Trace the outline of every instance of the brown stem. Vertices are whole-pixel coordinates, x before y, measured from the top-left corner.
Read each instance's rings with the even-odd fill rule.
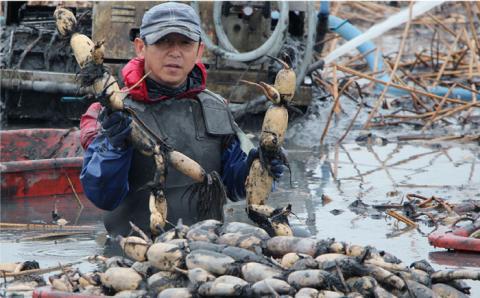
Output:
[[[396,59],[395,64],[393,68],[388,81],[380,96],[375,103],[372,110],[369,115],[364,125],[364,129],[369,129],[369,125],[372,119],[375,115],[383,100],[389,88],[392,83],[393,76],[394,76],[400,62],[400,59],[402,55],[404,48],[407,36],[410,26],[412,19],[412,12],[413,2],[411,2],[409,6],[409,19],[405,27],[403,34],[402,39],[398,53]]]
[[[145,234],[143,230],[140,229],[140,228],[130,221],[129,222],[129,223],[133,231],[137,232],[147,243],[149,245],[153,244],[152,243],[152,240]]]
[[[336,144],[338,145],[342,142],[349,132],[353,126],[359,114],[363,107],[363,103],[361,104],[359,104],[359,108],[357,109],[356,113],[352,119],[349,125],[343,135],[338,140]]]
[[[337,97],[334,102],[332,108],[330,112],[325,126],[321,137],[320,140],[320,145],[322,145],[325,137],[329,128],[331,120],[335,111],[335,107],[337,106],[337,102],[339,101],[340,97]]]
[[[425,96],[436,99],[441,100],[444,98],[442,96],[434,95],[436,94],[426,92],[419,89],[412,88],[407,86],[403,86],[398,84],[391,83],[390,86],[399,89]],[[352,74],[359,77],[368,79],[376,83],[381,83],[379,84],[387,85],[388,83],[378,79],[372,76],[364,74],[358,71],[354,70],[350,68],[339,65],[337,65],[337,68],[342,71],[348,73]],[[448,98],[447,101],[453,103],[461,104],[465,105],[469,103],[468,102],[461,100],[450,98]]]
[[[63,265],[62,265],[51,267],[40,269],[34,269],[22,271],[14,273],[3,272],[2,276],[9,277],[16,277],[34,274],[42,274],[60,270],[62,270],[62,267],[69,267],[73,265],[79,264],[81,263],[79,260],[78,262],[74,262]]]
[[[95,230],[95,226],[75,226],[69,225],[63,226],[48,224],[32,224],[12,223],[0,222],[0,229],[14,229],[37,230],[72,230],[87,231],[91,231]]]
[[[386,212],[389,216],[393,217],[398,220],[408,225],[416,227],[417,225],[417,224],[408,218],[392,210],[387,210],[387,212]]]
[[[438,72],[436,77],[432,85],[433,87],[437,86],[438,83],[443,74],[444,71],[451,59],[452,55],[453,52],[456,47],[460,37],[461,37],[462,33],[462,31],[460,31],[456,36],[456,37],[452,45],[451,45],[446,57],[444,58],[444,62],[441,67],[440,71]]]
[[[475,52],[478,52],[480,48],[480,44],[478,38],[475,24],[474,23],[474,19],[472,13],[472,7],[470,3],[468,2],[463,2],[467,16],[468,17],[471,34],[473,37],[477,50],[472,53],[472,55],[476,55]]]
[[[434,122],[436,117],[441,110],[443,105],[453,89],[456,87],[456,84],[455,84],[451,86],[448,91],[445,95],[442,100],[438,105],[435,111],[432,115],[430,119],[428,121],[423,127],[421,131],[423,132],[424,131]]]

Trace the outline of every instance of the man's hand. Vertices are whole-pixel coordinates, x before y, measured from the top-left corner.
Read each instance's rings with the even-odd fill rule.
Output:
[[[273,178],[276,180],[280,179],[282,177],[286,167],[285,163],[280,159],[276,158],[274,158],[267,160],[267,161],[270,168],[270,172],[273,174]],[[250,150],[250,151],[247,158],[247,162],[248,168],[250,168],[252,163],[255,158],[259,158],[259,151],[256,147]],[[283,148],[280,150],[284,151]]]
[[[270,169],[273,175],[276,180],[280,179],[282,177],[286,167],[282,160],[278,159],[272,159],[270,162]]]
[[[109,113],[105,109],[99,117],[102,127],[102,134],[106,136],[111,145],[116,148],[125,149],[127,145],[126,140],[129,136],[132,129],[131,125],[132,120],[128,114],[122,111],[117,111]]]

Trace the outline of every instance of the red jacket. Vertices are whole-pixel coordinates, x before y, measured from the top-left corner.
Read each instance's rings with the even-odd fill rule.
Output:
[[[80,137],[82,147],[86,149],[96,136],[101,126],[97,119],[102,107],[100,103],[97,102],[92,104],[81,118],[80,125],[81,132]],[[122,75],[125,86],[122,90],[127,90],[139,82],[144,75],[144,58],[135,58],[130,60],[122,70]],[[156,99],[150,99],[148,96],[147,88],[145,80],[142,81],[128,92],[133,100],[148,103],[153,103],[162,100],[170,99],[166,95]],[[206,88],[206,81],[207,75],[205,66],[201,63],[197,63],[192,71],[199,71],[202,79],[200,85],[186,91],[178,96],[182,98],[195,96]]]

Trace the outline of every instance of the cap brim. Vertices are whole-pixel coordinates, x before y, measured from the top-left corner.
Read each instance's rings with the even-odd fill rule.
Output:
[[[200,40],[200,35],[182,27],[168,27],[146,35],[144,38],[147,44],[150,45],[154,44],[160,39],[169,34],[173,33],[177,33],[183,35],[192,40],[196,42]]]

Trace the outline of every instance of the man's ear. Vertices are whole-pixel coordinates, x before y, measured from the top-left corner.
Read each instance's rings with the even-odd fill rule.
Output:
[[[144,41],[140,38],[136,37],[138,38],[135,38],[134,43],[135,51],[138,58],[144,58],[145,45]]]
[[[205,46],[203,42],[200,42],[199,45],[197,52],[197,59],[196,63],[201,62],[201,57],[202,59],[204,48]]]

